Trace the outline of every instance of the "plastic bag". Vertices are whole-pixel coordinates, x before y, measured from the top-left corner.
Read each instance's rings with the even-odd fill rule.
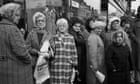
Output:
[[[48,63],[44,57],[42,56],[40,56],[37,61],[37,64],[35,68],[34,76],[36,80],[36,84],[40,84],[44,82],[46,82],[44,81],[50,78],[50,75]]]
[[[36,66],[35,69],[34,76],[36,80],[36,84],[43,84],[41,83],[46,82],[44,81],[50,78],[49,65],[49,60],[44,59],[47,57],[48,59],[49,57],[54,55],[53,52],[53,51],[50,45],[49,40],[45,40],[40,50],[41,53],[37,60]]]

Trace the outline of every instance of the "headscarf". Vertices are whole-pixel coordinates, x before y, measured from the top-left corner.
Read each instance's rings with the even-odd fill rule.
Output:
[[[109,19],[109,23],[108,28],[111,29],[112,24],[114,21],[118,21],[120,25],[121,18],[120,20],[120,18],[115,16],[116,17],[112,17]]]
[[[125,36],[123,32],[121,31],[118,31],[114,32],[114,33],[112,37],[113,44],[114,43],[116,43],[117,34],[120,33],[122,34],[123,42],[124,44],[125,42],[124,43],[125,39]]]
[[[33,16],[33,21],[35,28],[37,25],[36,24],[36,20],[40,17],[44,18],[45,20],[46,16],[42,13],[40,12],[36,12]]]

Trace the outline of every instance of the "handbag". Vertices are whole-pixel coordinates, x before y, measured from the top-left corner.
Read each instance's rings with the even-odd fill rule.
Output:
[[[99,70],[95,70],[92,65],[91,67],[90,65],[90,67],[94,73],[99,82],[102,83],[105,81],[105,75],[101,72]]]

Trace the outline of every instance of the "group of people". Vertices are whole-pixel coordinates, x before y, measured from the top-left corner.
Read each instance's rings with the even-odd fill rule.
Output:
[[[0,80],[0,84],[35,84],[34,72],[36,65],[39,56],[44,54],[40,50],[42,45],[45,40],[49,40],[49,41],[54,53],[54,56],[46,56],[49,62],[49,66],[50,78],[41,84],[102,84],[98,79],[96,72],[98,71],[105,75],[105,79],[103,84],[130,84],[132,79],[132,75],[135,75],[134,78],[137,82],[140,82],[139,60],[139,45],[140,47],[139,38],[139,26],[135,26],[135,29],[130,28],[132,27],[130,22],[126,20],[121,20],[121,18],[113,17],[109,19],[109,24],[108,31],[105,31],[106,23],[102,21],[91,18],[85,23],[78,18],[74,17],[69,20],[65,18],[59,18],[56,21],[56,34],[53,34],[48,31],[46,27],[46,22],[47,20],[45,15],[41,12],[36,12],[33,16],[33,20],[34,26],[25,39],[24,40],[23,35],[17,26],[20,18],[21,12],[21,5],[17,3],[9,3],[0,7],[1,20],[0,21]],[[140,24],[138,19],[135,24]],[[140,14],[137,15],[140,19]],[[75,77],[73,80],[73,75]],[[140,9],[139,12],[140,13]]]

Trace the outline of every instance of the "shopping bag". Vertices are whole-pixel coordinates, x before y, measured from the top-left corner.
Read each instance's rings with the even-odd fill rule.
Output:
[[[46,56],[48,58],[53,55],[53,51],[50,45],[49,40],[45,40],[40,50],[41,53],[37,60],[36,66],[35,69],[34,75],[36,82],[36,84],[43,84],[41,83],[46,82],[44,81],[50,78],[49,65],[49,58],[47,61]]]
[[[44,82],[46,82],[44,81],[50,78],[49,66],[47,65],[49,65],[45,58],[42,56],[40,56],[37,61],[37,63],[35,69],[34,76],[36,80],[36,84],[40,84]]]
[[[90,67],[94,73],[96,77],[99,81],[101,83],[103,83],[105,79],[105,75],[101,72],[99,70],[95,70],[92,65],[91,67],[90,65]]]
[[[105,75],[99,71],[96,71],[95,74],[100,83],[103,83],[105,79]]]

